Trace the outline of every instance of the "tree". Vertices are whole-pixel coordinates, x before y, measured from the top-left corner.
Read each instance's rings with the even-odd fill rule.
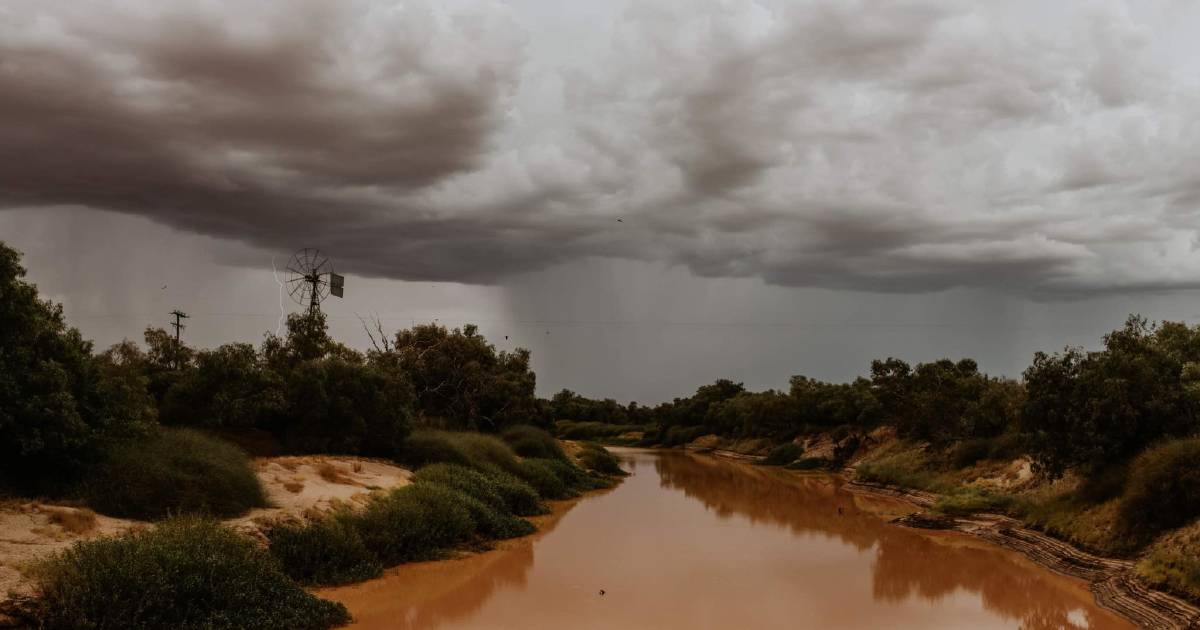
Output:
[[[146,431],[153,421],[136,389],[142,384],[115,364],[106,364],[91,356],[92,344],[82,338],[78,331],[65,325],[61,306],[39,298],[35,286],[23,280],[26,270],[19,265],[20,254],[0,242],[0,475],[25,488],[66,483],[95,461],[106,442]]]
[[[288,419],[283,431],[284,444],[293,452],[339,453],[394,457],[410,431],[414,396],[410,385],[404,374],[395,369],[379,364],[371,364],[351,356],[335,355],[302,362],[289,375],[286,382],[284,416]]]
[[[1090,468],[1127,459],[1150,444],[1165,437],[1192,435],[1197,429],[1196,402],[1185,366],[1197,359],[1196,330],[1176,325],[1155,327],[1139,316],[1130,316],[1124,327],[1105,336],[1102,351],[1085,353],[1080,348],[1069,348],[1055,355],[1038,353],[1025,373],[1026,399],[1020,413],[1020,428],[1038,467],[1055,476],[1072,467]]]
[[[265,428],[269,421],[279,415],[284,405],[282,384],[284,376],[268,370],[252,345],[244,343],[234,343],[195,353],[192,367],[181,373],[166,395],[162,407],[162,418],[164,423],[220,429],[242,429]]]
[[[372,363],[393,365],[407,375],[413,385],[421,424],[448,428],[495,431],[512,424],[546,424],[535,395],[536,378],[529,365],[530,353],[522,348],[512,352],[498,352],[471,324],[452,331],[435,323],[397,332],[390,349],[377,349],[369,356]]]

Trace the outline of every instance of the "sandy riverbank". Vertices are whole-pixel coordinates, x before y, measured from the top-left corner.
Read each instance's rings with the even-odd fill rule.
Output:
[[[267,494],[270,507],[255,509],[242,516],[224,521],[227,525],[256,538],[263,539],[263,529],[273,522],[314,516],[340,505],[364,504],[372,492],[400,487],[409,483],[412,472],[384,461],[352,457],[318,456],[257,458],[255,468]],[[0,502],[0,602],[12,593],[22,593],[30,587],[24,573],[31,564],[67,548],[79,541],[118,535],[140,528],[152,527],[152,523],[97,515],[86,508],[26,499],[10,499]]]

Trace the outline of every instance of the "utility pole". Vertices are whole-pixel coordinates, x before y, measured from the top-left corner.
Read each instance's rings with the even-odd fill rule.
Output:
[[[180,332],[187,327],[181,323],[181,319],[190,318],[187,314],[177,309],[169,313],[171,315],[175,317],[175,321],[171,324],[175,330],[175,339],[177,343],[180,341]]]
[[[174,349],[175,359],[175,368],[179,369],[181,351],[180,346],[180,335],[182,330],[187,327],[180,320],[190,318],[187,314],[177,309],[168,313],[174,317],[175,321],[171,323],[175,330],[175,337],[176,345]]]

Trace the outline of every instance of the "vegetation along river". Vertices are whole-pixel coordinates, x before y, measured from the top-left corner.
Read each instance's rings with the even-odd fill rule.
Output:
[[[693,454],[615,449],[632,475],[618,487],[562,506],[539,523],[540,533],[467,558],[401,566],[376,581],[321,592],[348,605],[358,628],[691,628],[1127,628],[1126,621],[1097,606],[1084,583],[1048,571],[1018,555],[958,533],[917,531],[888,523],[889,519],[909,510],[902,504],[847,492],[837,478],[793,473]]]

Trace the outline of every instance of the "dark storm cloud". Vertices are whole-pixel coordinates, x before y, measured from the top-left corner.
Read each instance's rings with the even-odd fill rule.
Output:
[[[1186,167],[1200,157],[1200,128],[1191,119],[1200,94],[1178,57],[1153,47],[1151,31],[1117,1],[1044,10],[1036,3],[888,2],[632,2],[609,22],[594,21],[604,46],[584,54],[530,57],[528,44],[562,26],[512,8],[356,0],[343,2],[145,3],[8,2],[0,10],[0,206],[71,205],[128,212],[184,229],[282,253],[310,243],[335,252],[344,270],[362,275],[493,283],[518,273],[597,256],[683,264],[700,276],[758,277],[783,285],[915,292],[971,285],[1041,293],[1194,286],[1200,186]]]

